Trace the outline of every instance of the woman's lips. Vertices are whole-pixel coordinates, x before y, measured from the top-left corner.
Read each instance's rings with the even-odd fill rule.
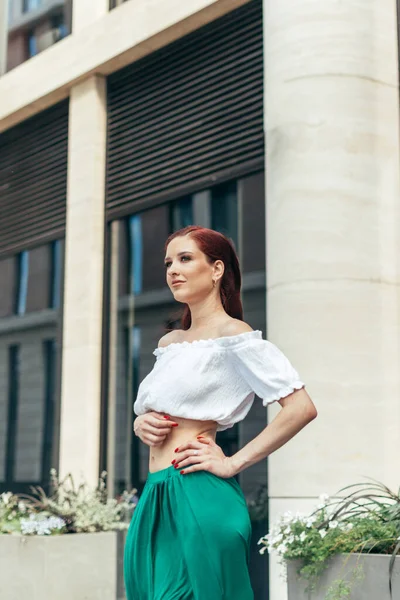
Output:
[[[178,281],[173,283],[172,282],[172,286],[175,286],[180,285],[186,282],[181,281]]]

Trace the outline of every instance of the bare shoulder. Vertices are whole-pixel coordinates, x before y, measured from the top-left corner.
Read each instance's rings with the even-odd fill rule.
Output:
[[[181,341],[182,340],[182,336],[183,330],[173,330],[161,337],[158,343],[158,347],[165,347],[172,343],[176,343]]]
[[[222,336],[232,336],[244,333],[253,331],[252,327],[245,322],[238,319],[233,318],[225,324],[221,333]]]

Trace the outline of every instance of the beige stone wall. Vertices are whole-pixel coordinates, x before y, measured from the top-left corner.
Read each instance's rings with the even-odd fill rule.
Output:
[[[110,0],[80,0],[73,3],[72,16],[72,31],[74,34],[84,29],[98,20],[107,15],[109,8]]]
[[[94,77],[73,88],[70,99],[67,201],[67,217],[65,257],[61,413],[60,450],[60,474],[70,473],[93,484],[97,481],[99,471],[101,355],[103,282],[104,232],[105,154],[106,132],[106,94],[104,78]]]
[[[319,411],[319,418],[269,459],[271,510],[274,515],[291,505],[294,510],[322,492],[332,493],[369,475],[395,488],[399,485],[397,457],[400,452],[400,406],[399,295],[400,273],[398,68],[395,0],[371,0],[365,3],[309,0],[297,3],[284,0],[265,2],[266,110],[267,236],[268,324],[269,338],[285,350],[302,375]],[[272,564],[273,594],[270,600],[283,600],[286,595]]]
[[[250,0],[192,0],[188,3],[177,0],[131,0],[102,16],[105,0],[80,0],[75,2],[72,34],[4,76],[0,78],[0,132],[68,96],[72,87],[77,83],[96,74],[106,75],[160,48],[245,3]]]

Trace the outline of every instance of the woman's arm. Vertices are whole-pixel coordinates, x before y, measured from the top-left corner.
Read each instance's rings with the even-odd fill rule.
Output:
[[[205,470],[224,478],[232,477],[241,471],[265,458],[288,441],[317,416],[316,408],[304,388],[293,393],[279,401],[283,408],[273,421],[255,438],[235,454],[229,457],[225,456],[220,446],[207,436],[198,436],[197,438],[179,446],[175,451],[175,457],[172,463],[176,469],[185,468],[180,471],[182,475],[201,470]]]
[[[232,468],[232,474],[235,475],[252,465],[267,457],[286,443],[317,416],[317,411],[311,399],[304,388],[293,393],[279,401],[282,407],[279,413],[271,422],[260,434],[229,458]]]

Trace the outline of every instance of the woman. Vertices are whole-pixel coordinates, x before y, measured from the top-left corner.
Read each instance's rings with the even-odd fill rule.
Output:
[[[296,372],[282,352],[244,322],[240,296],[241,278],[238,260],[232,244],[225,236],[213,230],[192,226],[174,233],[167,241],[165,262],[167,283],[175,299],[185,305],[181,330],[174,330],[162,337],[154,353],[157,359],[153,369],[140,385],[134,408],[137,417],[134,422],[134,432],[150,449],[149,474],[130,526],[125,547],[125,581],[128,600],[250,600],[254,598],[249,578],[248,563],[251,526],[244,496],[234,476],[243,470],[268,456],[289,440],[318,414]],[[217,433],[244,419],[254,401],[254,393],[261,398],[264,405],[277,401],[283,406],[278,415],[258,436],[232,456],[225,456],[215,441]]]

